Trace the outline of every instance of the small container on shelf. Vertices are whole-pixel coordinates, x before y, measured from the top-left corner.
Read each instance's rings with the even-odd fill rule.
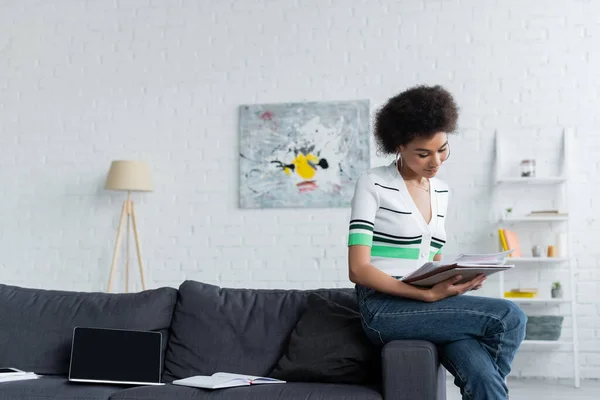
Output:
[[[525,159],[520,162],[521,171],[521,177],[535,177],[536,175],[536,163],[534,159]]]
[[[545,316],[528,316],[528,320],[526,324],[526,333],[525,340],[542,340],[555,341],[559,339],[561,335],[562,325],[565,316],[543,315]]]
[[[554,282],[551,289],[551,297],[554,298],[562,298],[563,293],[562,290],[562,284],[561,286],[560,282]]]

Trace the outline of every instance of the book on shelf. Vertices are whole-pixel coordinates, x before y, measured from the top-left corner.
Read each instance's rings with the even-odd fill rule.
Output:
[[[498,229],[498,233],[500,240],[501,246],[503,251],[508,251],[512,250],[512,253],[507,257],[515,258],[522,257],[522,251],[520,245],[519,239],[517,233],[508,229]]]
[[[504,292],[504,297],[509,298],[534,298],[538,295],[538,290],[534,288],[520,288],[516,289],[510,289],[512,290]]]
[[[434,261],[425,263],[419,268],[401,279],[404,282],[416,286],[429,287],[457,275],[463,276],[457,284],[466,282],[481,274],[488,276],[495,273],[513,268],[514,265],[506,265],[506,259],[512,250],[497,253],[479,254],[461,254],[453,261],[449,263],[438,262]]]
[[[209,376],[207,375],[198,375],[182,379],[176,380],[172,382],[175,385],[194,387],[206,389],[219,389],[233,387],[254,385],[263,384],[273,384],[286,383],[286,381],[276,379],[267,377],[254,376],[223,372],[218,372]]]
[[[506,244],[506,239],[504,233],[504,229],[498,229],[498,235],[500,240],[500,244],[503,251],[507,251],[508,249],[507,242]]]

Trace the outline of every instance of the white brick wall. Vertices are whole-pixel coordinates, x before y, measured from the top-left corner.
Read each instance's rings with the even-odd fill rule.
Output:
[[[518,133],[515,149],[525,142],[540,145],[535,157],[553,154],[555,141],[563,128],[574,129],[574,182],[571,186],[573,253],[577,266],[582,377],[600,378],[600,252],[597,242],[600,235],[599,169],[596,153],[600,150],[598,105],[600,21],[600,2],[583,1],[318,1],[184,0],[165,2],[134,0],[116,2],[72,0],[50,1],[0,0],[0,186],[0,281],[23,286],[80,290],[105,290],[123,194],[103,191],[103,180],[112,159],[141,158],[153,167],[156,191],[134,195],[149,286],[177,285],[188,278],[229,286],[299,288],[348,286],[345,243],[348,209],[270,210],[237,210],[238,143],[237,106],[242,103],[369,98],[374,108],[400,90],[417,83],[443,84],[454,93],[461,107],[460,134],[452,140],[452,156],[441,175],[455,189],[447,255],[496,247],[492,203],[493,131]],[[515,361],[515,375],[570,377],[572,372],[568,348],[523,355]],[[548,271],[524,274],[544,285],[554,280]],[[388,161],[377,158],[373,149],[373,166]],[[475,220],[467,223],[465,209]],[[493,279],[486,290],[495,291]],[[119,290],[124,279],[118,275]]]

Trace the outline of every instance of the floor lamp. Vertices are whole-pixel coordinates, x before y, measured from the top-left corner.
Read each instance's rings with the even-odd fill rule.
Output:
[[[107,291],[110,292],[113,282],[123,234],[123,227],[126,223],[126,251],[125,282],[126,292],[128,292],[129,286],[129,253],[130,221],[132,226],[135,242],[140,276],[143,290],[146,289],[144,272],[134,206],[131,196],[131,191],[153,191],[150,170],[148,166],[145,162],[137,161],[112,161],[106,180],[105,189],[110,190],[127,191],[127,198],[123,204],[117,234]]]

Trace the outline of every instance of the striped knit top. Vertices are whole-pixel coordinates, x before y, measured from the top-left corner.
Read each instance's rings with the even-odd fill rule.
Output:
[[[432,213],[431,220],[427,223],[412,198],[404,180],[398,171],[394,160],[390,165],[372,168],[362,174],[357,181],[351,204],[351,212],[348,245],[365,245],[371,247],[371,264],[391,276],[404,276],[418,268],[424,263],[432,260],[435,255],[441,252],[446,240],[445,224],[444,222],[448,204],[449,192],[448,186],[441,180],[435,177],[430,179],[430,197]]]

